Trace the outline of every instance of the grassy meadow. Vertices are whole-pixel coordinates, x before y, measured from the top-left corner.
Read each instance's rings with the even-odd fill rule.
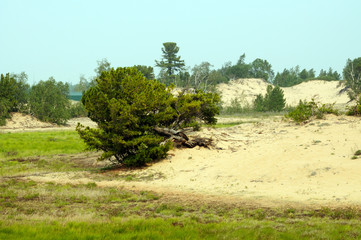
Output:
[[[103,171],[83,163],[92,152],[85,152],[85,146],[75,131],[49,131],[42,132],[6,133],[0,135],[0,239],[359,239],[361,235],[361,212],[356,208],[337,209],[323,208],[315,210],[308,209],[250,208],[245,206],[195,201],[188,201],[149,191],[132,191],[119,187],[100,187],[96,181]],[[47,173],[70,172],[86,173],[95,180],[85,184],[73,184],[50,181],[46,182],[37,182],[27,179],[26,176]],[[102,178],[112,179],[115,175],[109,170]],[[73,160],[77,158],[83,158],[81,162]]]

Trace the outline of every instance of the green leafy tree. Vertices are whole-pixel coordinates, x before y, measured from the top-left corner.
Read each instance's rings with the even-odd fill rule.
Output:
[[[0,83],[0,125],[5,125],[5,119],[10,117],[10,112],[26,111],[26,105],[28,94],[29,85],[26,84],[27,76],[24,72],[18,75],[16,75],[7,73],[6,75],[1,74]]]
[[[201,90],[195,90],[195,92],[189,93],[185,91],[181,92],[175,100],[175,104],[173,106],[177,113],[177,117],[173,122],[171,126],[176,129],[191,126],[195,127],[197,129],[199,128],[198,119],[208,124],[215,124],[217,120],[215,117],[215,115],[219,114],[219,110],[218,103],[220,102],[220,98],[218,94],[210,92],[206,93]]]
[[[111,67],[111,63],[105,58],[101,59],[103,60],[98,60],[97,63],[97,68],[94,69],[95,72],[97,77],[100,76],[103,71],[109,71]]]
[[[90,82],[86,79],[84,75],[81,75],[80,78],[79,83],[74,86],[74,90],[78,92],[85,92],[90,86]]]
[[[184,60],[181,60],[181,57],[177,55],[179,51],[179,48],[175,42],[165,42],[164,44],[163,42],[162,55],[162,60],[158,61],[156,59],[156,67],[160,67],[163,71],[161,77],[165,78],[165,81],[168,85],[172,80],[174,84],[175,82],[175,77],[176,73],[182,70],[183,70],[185,65]]]
[[[264,60],[257,58],[250,64],[250,76],[256,78],[261,78],[265,80],[265,81],[272,82],[272,81],[274,77],[274,72],[270,63],[266,60]]]
[[[155,127],[171,128],[175,129],[193,124],[197,118],[213,124],[216,120],[214,116],[217,112],[216,104],[220,96],[204,93],[200,91],[190,94],[181,93],[178,97],[173,96],[170,88],[166,88],[164,84],[154,80],[148,80],[135,68],[118,68],[103,72],[96,80],[96,85],[92,87],[83,95],[82,100],[89,117],[98,124],[98,128],[94,129],[78,124],[77,129],[80,136],[90,148],[103,151],[101,159],[112,159],[121,164],[128,166],[140,166],[158,159],[165,157],[172,144],[170,141],[164,143],[164,137],[155,131]]]
[[[178,86],[181,87],[190,87],[191,85],[191,76],[188,70],[187,69],[183,69],[185,70],[180,71],[178,75],[175,77],[179,78],[176,80]]]
[[[6,99],[9,103],[9,111],[12,112],[17,112],[26,104],[27,100],[27,95],[29,87],[29,86],[30,85],[26,84],[27,76],[25,73],[21,73],[23,76],[20,78],[17,77],[20,75],[9,74],[9,73],[5,75],[1,74],[0,87],[0,99]]]
[[[223,76],[220,70],[212,70],[209,75],[208,80],[208,81],[210,85],[214,86],[220,83],[224,83],[228,82],[227,76],[226,78],[224,75]]]
[[[37,84],[32,87],[30,93],[28,106],[29,105],[29,112],[40,120],[45,122],[49,122],[59,124],[65,124],[70,117],[69,110],[70,106],[70,102],[67,97],[69,92],[69,88],[68,84],[60,82],[56,82],[54,78],[50,77],[47,81],[41,81]]]
[[[94,71],[96,75],[94,77],[90,78],[90,82],[89,83],[88,88],[94,86],[96,84],[95,79],[100,76],[103,71],[109,71],[111,67],[111,63],[105,58],[101,59],[103,60],[97,60],[97,66],[94,70]]]
[[[357,98],[357,96],[361,94],[361,57],[353,60],[349,59],[347,61],[346,65],[343,70],[343,74],[344,78],[346,81],[346,86],[350,89],[349,94],[350,99],[353,100]]]
[[[197,65],[195,65],[192,69],[191,82],[193,87],[197,89],[204,88],[202,89],[207,90],[208,83],[209,77],[211,70],[212,65],[208,62],[202,62],[201,64]]]
[[[225,64],[222,71],[227,78],[229,79],[246,78],[250,77],[250,65],[245,63],[245,54],[242,54],[239,59],[237,63],[237,64],[232,66],[230,62]]]

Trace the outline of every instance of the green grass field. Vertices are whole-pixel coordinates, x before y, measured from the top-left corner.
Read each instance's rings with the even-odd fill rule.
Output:
[[[19,175],[27,173],[45,172],[52,171],[61,171],[70,170],[74,168],[67,155],[72,154],[85,153],[86,146],[75,131],[44,131],[40,132],[5,133],[0,134],[0,176]]]
[[[109,180],[116,177],[112,171],[105,174],[94,167],[85,168],[72,160],[74,155],[80,154],[86,159],[85,147],[75,131],[55,131],[51,132],[35,132],[0,134],[1,149],[0,164],[0,239],[361,239],[361,213],[357,208],[336,209],[324,208],[312,210],[308,209],[287,209],[249,208],[244,206],[186,201],[150,191],[132,191],[123,189],[122,186],[114,187],[99,187],[96,181],[105,177]],[[84,184],[67,184],[59,182],[37,182],[27,179],[27,175],[46,173],[69,172],[69,171],[83,173],[95,181]]]
[[[75,131],[44,131],[40,132],[30,132],[10,133],[6,133],[0,134],[0,157],[3,159],[10,159],[27,157],[36,156],[41,156],[59,154],[66,154],[77,153],[81,152],[85,150],[86,146]]]

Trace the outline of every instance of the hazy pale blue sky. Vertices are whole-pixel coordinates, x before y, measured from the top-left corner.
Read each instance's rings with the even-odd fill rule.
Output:
[[[158,0],[147,1],[143,0],[122,1],[108,0],[0,0],[0,73],[25,71],[29,76],[29,83],[45,80],[52,76],[59,81],[78,83],[80,74],[93,77],[97,59],[107,58],[113,67],[139,65],[155,66],[154,59],[160,59],[163,42],[172,41],[177,43],[180,48],[179,54],[185,61],[186,65],[191,67],[204,61],[209,62],[219,69],[226,61],[236,62],[241,54],[246,53],[246,63],[258,58],[266,59],[271,63],[275,72],[298,65],[302,68],[314,68],[318,74],[320,68],[327,69],[331,67],[341,73],[347,59],[361,57],[361,0],[247,0],[184,0],[180,1]]]

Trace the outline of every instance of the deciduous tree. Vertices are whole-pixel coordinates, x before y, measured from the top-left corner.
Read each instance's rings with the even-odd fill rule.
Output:
[[[20,74],[11,74],[7,73],[6,75],[1,74],[0,83],[0,125],[4,125],[6,118],[10,117],[9,113],[12,112],[24,111],[26,106],[29,86],[26,82],[28,76],[23,72]]]
[[[41,81],[37,84],[32,87],[30,92],[29,101],[29,110],[31,114],[35,116],[42,121],[54,123],[59,124],[65,124],[70,117],[70,115],[68,110],[70,106],[70,102],[67,97],[69,92],[69,88],[68,84],[60,82],[56,82],[54,78],[50,77],[47,81]]]
[[[274,72],[270,63],[266,60],[264,60],[257,58],[250,64],[250,76],[256,78],[261,78],[265,80],[265,81],[272,82],[272,81],[274,77]]]
[[[361,94],[361,57],[353,60],[349,59],[347,61],[346,65],[343,70],[343,74],[344,78],[346,81],[346,85],[350,88],[349,95],[349,96],[351,100],[356,99],[357,96]]]

